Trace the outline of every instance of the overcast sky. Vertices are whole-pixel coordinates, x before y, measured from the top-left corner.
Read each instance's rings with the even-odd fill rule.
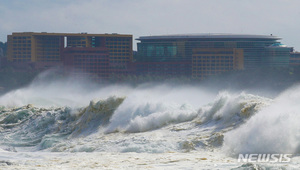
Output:
[[[283,38],[282,42],[287,45],[293,47],[300,52],[300,0],[0,0],[0,41],[7,41],[6,36],[14,32],[68,32],[77,33],[81,32],[96,33],[118,33],[131,34],[136,38],[140,36],[171,34],[194,33],[225,33],[275,35]]]

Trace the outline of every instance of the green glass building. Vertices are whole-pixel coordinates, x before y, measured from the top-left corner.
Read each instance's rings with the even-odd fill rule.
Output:
[[[230,34],[185,34],[183,35],[174,35],[152,36],[143,36],[137,39],[140,41],[137,45],[138,53],[136,59],[139,62],[192,62],[193,49],[209,49],[213,52],[216,49],[224,48],[233,49],[243,49],[244,65],[244,69],[253,69],[266,66],[288,66],[291,48],[285,46],[279,45],[281,38],[270,35],[252,35]]]

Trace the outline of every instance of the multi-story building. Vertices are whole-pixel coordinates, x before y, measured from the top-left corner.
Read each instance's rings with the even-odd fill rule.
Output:
[[[12,35],[8,35],[8,54],[7,56],[9,61],[16,62],[27,62],[46,61],[44,62],[53,61],[60,61],[61,59],[60,53],[63,47],[104,47],[108,48],[110,57],[110,62],[115,63],[124,63],[128,62],[132,60],[132,35],[110,34],[96,34],[78,33],[80,34],[72,33],[48,33],[44,32],[40,33],[27,32],[23,33],[12,33]]]
[[[192,61],[192,74],[193,78],[196,78],[203,79],[209,76],[228,71],[233,70],[242,70],[244,67],[244,61],[243,50],[241,49],[219,48],[215,49],[203,48],[205,49],[198,48],[193,50]]]
[[[253,69],[266,66],[287,66],[289,65],[288,61],[291,48],[288,47],[278,46],[280,38],[272,35],[249,35],[227,34],[188,34],[186,35],[175,35],[153,36],[146,36],[138,38],[140,42],[137,44],[138,50],[137,59],[137,66],[141,63],[147,62],[150,64],[157,65],[157,62],[162,63],[178,62],[189,63],[190,65],[188,70],[184,69],[189,76],[196,77],[203,77],[232,69]],[[231,67],[225,68],[222,63],[217,64],[227,56],[232,59]],[[234,61],[243,61],[243,67],[241,64],[235,65]],[[173,65],[178,69],[180,69],[180,65]],[[207,60],[210,64],[203,62]],[[207,54],[198,54],[202,52]],[[225,53],[231,53],[230,55]],[[285,61],[280,63],[279,61]],[[217,62],[214,65],[213,62]],[[207,71],[208,68],[211,71]]]
[[[81,48],[73,47],[67,47],[69,48],[64,48],[63,53],[63,63],[66,69],[71,69],[73,73],[77,76],[89,77],[89,76],[93,75],[97,75],[97,78],[106,79],[108,79],[110,74],[109,60],[109,56],[108,49],[103,47],[94,47],[96,48],[90,47]]]
[[[177,76],[177,77],[180,76],[188,77],[190,76],[191,66],[190,62],[186,61],[167,61],[147,62],[138,62],[140,61],[134,63],[134,64],[136,71],[135,71],[137,75],[149,75],[161,77],[170,78]]]
[[[61,63],[63,56],[65,50],[68,58],[72,54],[67,52],[66,48],[72,48],[69,52],[81,53],[84,51],[87,53],[92,53],[93,56],[95,56],[93,53],[96,51],[91,48],[106,48],[109,58],[109,66],[111,71],[117,70],[118,73],[126,72],[127,64],[132,61],[132,35],[117,34],[115,33],[111,34],[107,34],[67,33],[48,33],[44,32],[40,33],[28,32],[23,33],[12,33],[12,35],[8,35],[8,46],[7,57],[8,61],[15,63],[29,63],[44,67],[55,65]],[[77,50],[73,48],[87,48],[85,50]]]
[[[290,58],[290,54],[293,50],[293,48],[287,46],[280,43],[275,43],[265,48],[265,55],[263,55],[262,59],[262,63],[264,66],[273,67],[287,67],[289,66]]]
[[[300,52],[292,52],[290,55],[290,62],[289,60],[290,66],[300,66]]]

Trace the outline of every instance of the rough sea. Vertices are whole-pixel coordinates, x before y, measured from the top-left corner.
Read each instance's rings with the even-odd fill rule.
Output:
[[[296,85],[277,94],[269,95],[259,92],[219,90],[197,86],[161,84],[144,84],[134,87],[126,85],[106,85],[100,86],[72,79],[46,81],[42,78],[38,78],[26,87],[12,91],[0,96],[0,169],[109,169],[300,169],[300,85]],[[238,154],[292,154],[291,162],[238,162]]]

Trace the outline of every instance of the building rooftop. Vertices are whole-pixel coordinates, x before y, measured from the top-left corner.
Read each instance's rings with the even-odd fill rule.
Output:
[[[242,34],[212,34],[208,33],[210,34],[181,34],[167,35],[149,36],[142,36],[135,40],[146,40],[165,39],[262,39],[277,40],[282,39],[279,37],[271,35],[260,35]]]
[[[270,44],[269,48],[277,48],[281,47],[282,48],[286,48],[287,46],[287,45],[280,43],[275,43],[271,45]]]
[[[109,37],[113,36],[118,37],[132,37],[132,35],[128,34],[123,34],[113,33],[109,34],[109,33],[100,34],[96,34],[92,33],[93,34],[88,34],[87,32],[77,33],[57,33],[41,32],[13,32],[12,35],[17,35],[21,36],[25,35],[42,36],[100,36]]]

